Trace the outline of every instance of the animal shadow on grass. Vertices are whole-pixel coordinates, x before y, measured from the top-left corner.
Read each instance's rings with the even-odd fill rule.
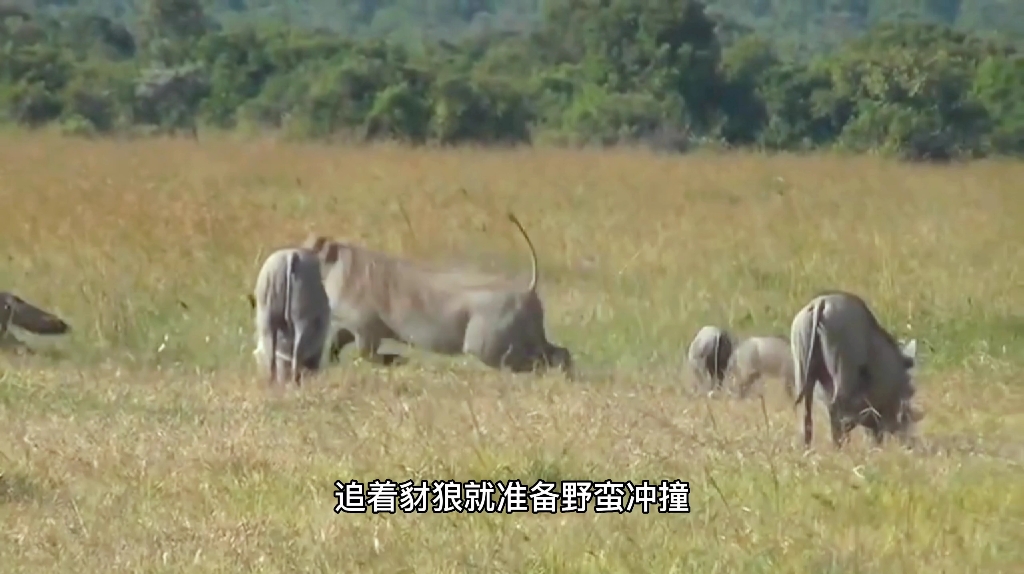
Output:
[[[66,358],[66,353],[57,347],[45,346],[39,349],[34,348],[14,335],[9,331],[0,336],[0,354],[8,356],[23,358],[43,358],[55,360],[61,360]]]

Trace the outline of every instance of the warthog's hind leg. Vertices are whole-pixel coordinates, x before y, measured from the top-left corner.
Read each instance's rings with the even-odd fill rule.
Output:
[[[884,433],[881,429],[876,426],[864,426],[869,432],[876,446],[881,446],[884,441]]]
[[[292,381],[297,387],[301,386],[301,382],[303,367],[303,361],[300,360],[300,351],[305,343],[307,336],[306,330],[296,329],[293,340],[292,345],[290,361],[290,374]]]

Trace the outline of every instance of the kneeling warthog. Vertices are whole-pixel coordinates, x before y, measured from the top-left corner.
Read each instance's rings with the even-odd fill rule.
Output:
[[[387,361],[377,351],[385,338],[443,355],[471,354],[495,370],[506,367],[515,372],[533,371],[540,367],[558,367],[569,377],[573,377],[573,360],[570,351],[547,341],[544,323],[544,308],[538,293],[538,263],[535,249],[527,233],[513,213],[507,215],[525,239],[531,255],[532,275],[528,285],[489,274],[435,267],[406,260],[349,243],[334,241],[322,236],[310,236],[303,245],[319,254],[324,285],[330,300],[333,328],[338,331],[332,350],[334,357],[348,343],[355,341],[361,357],[379,363]]]
[[[268,371],[271,385],[278,382],[278,361],[288,359],[291,378],[296,384],[300,384],[302,370],[319,371],[325,342],[330,326],[330,311],[329,302],[320,277],[319,261],[315,253],[306,249],[287,248],[275,251],[266,259],[258,275],[254,292],[248,298],[255,311],[256,343],[255,357],[258,363]],[[281,353],[279,344],[288,351]]]
[[[890,333],[881,326],[863,299],[850,293],[838,291],[820,293],[797,313],[791,325],[791,343],[795,385],[798,390],[795,406],[804,401],[804,444],[809,447],[813,437],[812,403],[816,384],[821,384],[829,413],[833,440],[837,447],[842,446],[856,425],[864,426],[872,435],[877,445],[881,443],[886,433],[894,434],[905,441],[911,437],[915,425],[925,414],[910,404],[916,390],[911,377],[915,365],[916,341],[912,340],[902,349]]]
[[[710,380],[713,388],[719,388],[723,379],[727,366],[733,350],[732,339],[728,332],[715,326],[706,325],[702,327],[697,333],[689,346],[687,356],[689,366],[697,384],[702,386]]]
[[[734,350],[727,370],[736,382],[740,398],[746,397],[750,389],[756,382],[765,377],[780,379],[788,398],[793,399],[792,383],[794,375],[793,360],[788,339],[780,336],[757,336],[745,339]]]

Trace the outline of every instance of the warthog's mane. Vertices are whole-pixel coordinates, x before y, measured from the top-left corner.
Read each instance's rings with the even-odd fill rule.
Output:
[[[864,299],[857,295],[846,291],[838,290],[825,290],[815,294],[815,299],[822,296],[837,295],[844,296],[852,299],[858,303],[863,309],[867,316],[871,327],[894,349],[902,356],[902,349],[896,339],[886,328],[882,326],[873,312]]]
[[[325,236],[310,236],[302,246],[315,252],[322,265],[322,273],[326,277],[333,267],[341,265],[345,271],[341,274],[343,285],[328,285],[328,290],[340,289],[350,301],[370,301],[384,310],[406,305],[421,309],[430,307],[433,302],[432,294],[452,294],[468,290],[501,292],[520,291],[526,289],[518,283],[501,276],[448,265],[428,263],[406,259],[348,242],[334,240]]]
[[[463,290],[486,290],[498,292],[509,292],[524,291],[519,282],[500,275],[453,266],[417,262],[370,249],[353,243],[334,240],[326,236],[310,234],[301,246],[315,252],[321,262],[321,269],[323,276],[344,257],[345,277],[362,277],[370,290],[400,288],[407,282],[412,282],[410,286],[418,289],[427,283],[442,291]],[[531,259],[531,277],[525,291],[535,296],[539,277],[536,249],[524,227],[511,210],[506,216],[522,235],[528,247]]]

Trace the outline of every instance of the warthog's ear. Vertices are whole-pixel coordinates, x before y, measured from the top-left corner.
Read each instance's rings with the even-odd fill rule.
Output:
[[[251,308],[255,309],[256,305],[256,301],[254,296],[252,293],[248,293],[246,296]]]
[[[911,339],[904,345],[903,350],[903,354],[908,357],[912,359],[916,357],[917,342],[916,339]]]
[[[914,367],[916,363],[916,356],[917,344],[916,339],[912,339],[904,345],[901,351],[906,360],[908,369]]]

